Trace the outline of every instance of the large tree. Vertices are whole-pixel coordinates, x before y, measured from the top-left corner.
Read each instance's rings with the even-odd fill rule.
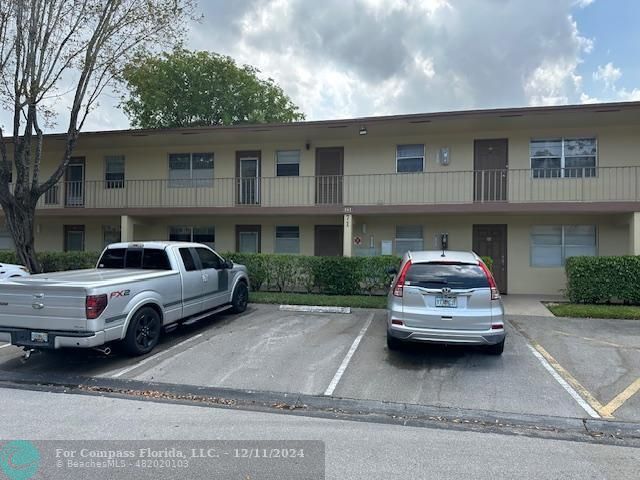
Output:
[[[189,51],[181,48],[167,54],[138,56],[124,69],[123,76],[130,94],[123,101],[123,107],[133,125],[145,128],[165,128],[210,125],[227,125],[243,123],[287,122],[305,119],[298,108],[273,80],[261,78],[259,70],[249,65],[238,66],[231,57],[203,51]]]
[[[59,181],[66,169],[86,119],[104,89],[120,75],[125,65],[148,47],[173,47],[184,29],[185,21],[193,16],[193,0],[0,0],[0,106],[12,115],[12,125],[6,130],[0,127],[0,203],[20,261],[33,272],[40,270],[34,251],[34,225],[35,209],[39,198]],[[64,151],[57,159],[52,173],[41,179],[41,162],[43,155],[43,128],[57,120],[54,107],[63,103],[65,94],[72,97],[64,116],[65,140]],[[16,173],[10,185],[13,164]]]

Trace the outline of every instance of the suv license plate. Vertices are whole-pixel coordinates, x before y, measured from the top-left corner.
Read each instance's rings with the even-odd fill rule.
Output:
[[[31,332],[31,341],[35,343],[48,343],[48,333],[40,332]]]
[[[438,307],[453,308],[457,308],[457,297],[436,296],[435,302],[435,306]]]

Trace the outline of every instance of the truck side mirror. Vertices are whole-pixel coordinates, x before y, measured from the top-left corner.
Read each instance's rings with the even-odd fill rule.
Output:
[[[223,266],[223,268],[228,269],[232,269],[234,265],[232,261],[227,259],[225,259]]]
[[[397,275],[398,271],[397,267],[392,266],[387,268],[387,273],[390,275]]]

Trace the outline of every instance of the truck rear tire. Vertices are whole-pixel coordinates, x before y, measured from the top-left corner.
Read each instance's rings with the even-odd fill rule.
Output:
[[[231,309],[233,313],[241,313],[245,311],[247,307],[249,296],[249,292],[246,283],[241,281],[237,284],[232,296],[232,309]]]
[[[160,337],[162,326],[162,322],[159,314],[153,307],[142,307],[135,313],[130,322],[124,341],[125,346],[128,353],[133,356],[139,356],[149,353],[158,343]]]

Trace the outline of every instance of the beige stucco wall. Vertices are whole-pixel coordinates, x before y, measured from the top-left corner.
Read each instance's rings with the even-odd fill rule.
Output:
[[[508,290],[512,294],[523,293],[560,294],[565,282],[564,268],[535,268],[530,265],[530,230],[533,225],[556,224],[597,224],[598,255],[618,255],[630,253],[629,215],[596,216],[592,215],[511,215],[486,215],[482,216],[456,215],[447,217],[442,215],[403,215],[398,216],[354,216],[353,235],[362,238],[364,248],[368,247],[372,237],[375,248],[379,250],[382,240],[394,240],[396,225],[422,225],[425,250],[438,247],[437,239],[441,233],[448,233],[450,249],[468,250],[472,248],[472,225],[477,224],[507,224],[508,234],[507,260]],[[203,225],[215,227],[216,249],[222,252],[235,250],[235,224],[250,225],[262,225],[262,252],[269,253],[274,252],[275,230],[276,225],[300,225],[300,254],[314,255],[314,225],[340,225],[343,217],[325,216],[314,218],[295,216],[272,217],[184,216],[169,216],[165,217],[134,217],[134,240],[168,240],[169,225]],[[36,245],[39,250],[61,250],[63,243],[63,224],[85,224],[87,250],[100,250],[102,246],[102,225],[119,225],[120,217],[104,217],[92,218],[81,217],[72,219],[41,218],[37,223]]]
[[[513,294],[524,293],[557,294],[564,288],[566,279],[563,268],[544,268],[531,266],[530,257],[530,230],[533,225],[564,224],[597,224],[598,255],[619,255],[629,253],[629,232],[628,217],[623,215],[599,216],[586,215],[582,216],[556,215],[521,216],[491,215],[480,216],[456,215],[448,217],[431,215],[421,216],[397,216],[355,217],[354,234],[361,237],[365,246],[369,246],[371,237],[373,237],[375,247],[379,250],[381,240],[394,240],[396,225],[422,225],[425,249],[437,248],[440,233],[448,233],[450,249],[470,250],[472,246],[472,229],[474,224],[507,224],[507,261],[508,291]],[[367,226],[363,234],[363,224]]]

